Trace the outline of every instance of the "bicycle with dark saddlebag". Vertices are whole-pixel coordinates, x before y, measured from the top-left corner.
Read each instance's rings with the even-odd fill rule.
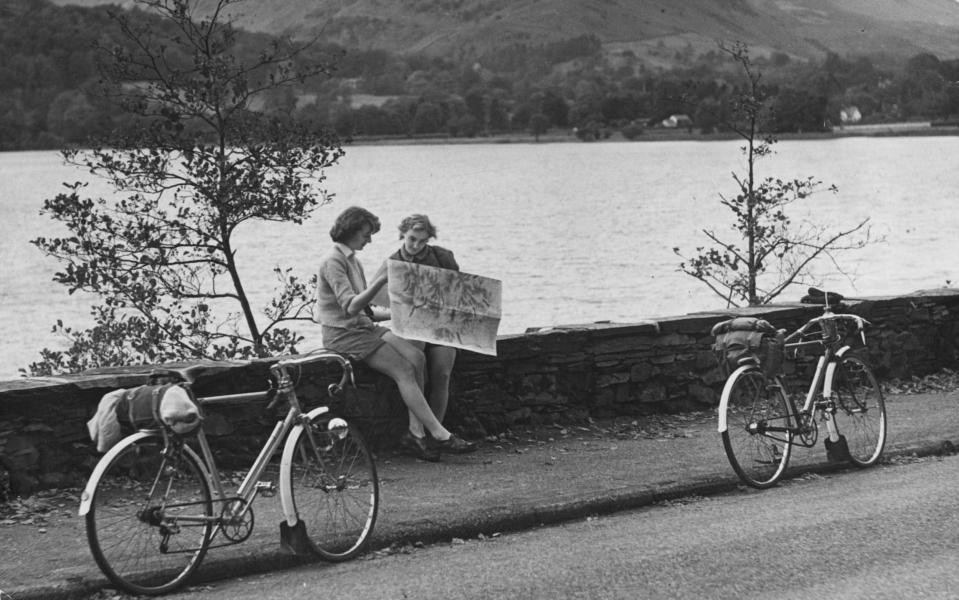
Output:
[[[716,341],[714,349],[729,373],[720,399],[718,428],[728,460],[741,481],[755,488],[766,488],[776,484],[786,469],[794,446],[813,447],[819,439],[821,423],[825,428],[824,443],[829,461],[847,461],[858,467],[867,467],[877,463],[882,453],[887,435],[885,404],[878,382],[870,366],[844,343],[846,333],[858,333],[865,345],[864,329],[868,322],[855,314],[835,314],[831,309],[842,301],[842,296],[811,288],[808,298],[823,303],[823,314],[810,320],[788,336],[762,319],[742,317],[715,324],[713,331]],[[785,354],[807,349],[820,352],[804,401],[800,404],[784,383],[780,370]]]

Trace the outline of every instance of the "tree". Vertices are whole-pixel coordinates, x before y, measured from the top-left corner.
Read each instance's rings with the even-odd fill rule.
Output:
[[[95,326],[81,332],[58,323],[54,328],[73,342],[66,352],[42,350],[42,361],[29,367],[34,374],[76,370],[105,365],[157,362],[201,357],[218,359],[294,352],[300,337],[286,327],[293,321],[309,319],[312,309],[310,285],[277,265],[278,294],[262,312],[266,320],[261,324],[236,265],[235,232],[247,222],[267,221],[303,223],[315,208],[331,199],[321,188],[323,169],[333,165],[343,153],[336,137],[325,132],[314,133],[287,115],[270,115],[253,109],[267,93],[330,72],[328,63],[302,60],[309,45],[276,39],[258,53],[237,55],[233,25],[224,15],[237,0],[216,0],[201,19],[192,0],[139,0],[140,6],[164,18],[162,29],[136,22],[138,13],[110,12],[131,46],[98,46],[103,96],[134,116],[136,126],[95,142],[91,151],[63,150],[66,162],[85,168],[108,183],[115,193],[107,198],[84,198],[84,185],[70,184],[67,192],[45,201],[43,211],[69,229],[68,237],[33,240],[34,244],[66,265],[53,279],[74,290],[93,292],[103,300],[93,311]]]
[[[84,93],[76,90],[68,90],[59,94],[50,105],[46,119],[48,131],[57,134],[69,142],[78,142],[88,137],[89,133],[97,130],[101,116],[90,102]]]
[[[787,214],[788,206],[815,193],[823,184],[811,177],[786,181],[771,177],[759,180],[756,173],[757,161],[771,153],[775,139],[768,131],[772,98],[761,82],[761,74],[754,69],[745,44],[737,43],[732,46],[720,46],[740,68],[744,77],[743,87],[732,97],[731,116],[725,126],[745,141],[741,149],[746,159],[746,174],[732,173],[739,192],[733,197],[720,196],[721,202],[734,216],[732,228],[737,236],[731,240],[722,239],[712,228],[702,230],[712,246],[697,248],[695,254],[687,259],[677,247],[673,251],[683,259],[680,270],[703,283],[732,306],[767,304],[791,285],[815,283],[809,269],[814,260],[827,258],[839,269],[835,256],[841,251],[861,248],[871,241],[866,219],[847,229],[830,232],[824,227],[809,223],[795,224]],[[835,185],[827,189],[836,194]]]
[[[415,134],[431,134],[443,131],[446,121],[442,108],[438,104],[431,102],[422,102],[416,108],[412,122],[412,132]]]
[[[558,94],[552,91],[547,91],[544,95],[542,106],[542,111],[550,120],[551,125],[557,127],[567,127],[569,122],[568,118],[569,112],[569,108],[568,104],[564,98]]]
[[[534,136],[537,143],[541,135],[545,134],[548,130],[549,126],[549,118],[542,113],[537,112],[530,117],[529,126],[530,131]]]
[[[821,131],[825,128],[827,100],[825,96],[817,96],[806,91],[789,87],[785,87],[779,90],[772,102],[772,114],[769,126],[775,133]]]

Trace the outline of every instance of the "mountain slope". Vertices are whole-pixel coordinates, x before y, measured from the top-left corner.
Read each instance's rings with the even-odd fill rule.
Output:
[[[516,43],[535,45],[591,34],[599,38],[609,49],[632,50],[641,57],[655,47],[673,49],[691,47],[696,53],[715,49],[717,40],[747,42],[758,52],[775,50],[806,59],[821,59],[824,53],[884,55],[901,58],[928,51],[942,58],[959,58],[959,2],[953,0],[682,0],[450,0],[253,0],[235,5],[238,26],[255,31],[309,36],[318,34],[351,48],[380,49],[402,53],[420,53],[464,59],[479,57],[486,51]],[[55,0],[61,4],[98,4],[103,0]]]

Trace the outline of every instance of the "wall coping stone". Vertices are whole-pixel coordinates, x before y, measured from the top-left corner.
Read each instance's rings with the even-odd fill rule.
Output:
[[[822,310],[818,305],[793,302],[750,307],[718,309],[623,323],[603,322],[528,328],[525,333],[501,335],[497,339],[498,356],[494,357],[463,351],[459,362],[499,362],[539,355],[535,350],[538,341],[549,342],[567,337],[587,336],[591,339],[646,334],[658,335],[678,331],[698,331],[703,326],[737,316],[765,316],[770,320],[800,318]],[[203,367],[197,378],[198,383],[207,377],[234,371],[247,371],[258,366],[266,372],[271,364],[286,357],[282,356],[248,361],[184,361],[159,365],[138,365],[95,369],[76,374],[57,376],[0,380],[0,403],[60,392],[107,390],[135,386],[146,383],[149,373],[155,368]],[[844,304],[851,309],[900,301],[910,298],[930,298],[959,297],[959,288],[922,289],[910,294],[865,297],[847,300]]]

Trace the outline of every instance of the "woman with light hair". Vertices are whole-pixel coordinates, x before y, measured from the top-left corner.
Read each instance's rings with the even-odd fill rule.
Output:
[[[399,226],[399,238],[403,243],[388,259],[397,260],[434,267],[459,271],[459,267],[451,251],[429,242],[437,237],[437,230],[428,217],[422,214],[413,214],[403,219]],[[448,346],[413,341],[426,355],[427,366],[427,396],[430,407],[438,419],[442,422],[446,414],[449,401],[449,387],[451,375],[457,353],[456,349]]]

